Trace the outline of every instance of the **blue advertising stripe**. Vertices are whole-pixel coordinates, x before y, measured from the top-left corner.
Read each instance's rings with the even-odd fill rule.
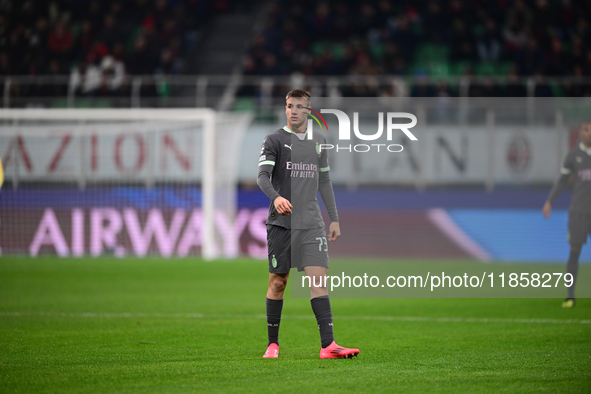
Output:
[[[491,193],[478,189],[430,189],[421,192],[406,188],[364,188],[353,192],[337,186],[334,191],[339,210],[370,211],[397,210],[421,210],[433,208],[454,209],[540,209],[548,194],[547,189],[498,189]],[[76,207],[85,208],[109,206],[123,204],[143,209],[153,207],[188,208],[202,205],[200,187],[179,185],[175,186],[159,186],[149,189],[142,187],[89,187],[81,191],[76,187],[30,187],[26,185],[15,190],[10,186],[3,188],[0,194],[0,209],[19,207],[41,208],[45,207],[64,208]],[[255,186],[250,188],[239,190],[237,199],[240,208],[254,208],[267,207],[270,200]],[[563,193],[554,203],[554,208],[567,208],[570,202],[570,193]]]
[[[476,242],[489,252],[494,260],[503,261],[544,262],[567,262],[569,251],[569,245],[567,241],[567,233],[568,211],[564,209],[555,209],[549,219],[544,219],[540,210],[512,209],[484,210],[452,209],[447,212],[461,229]],[[591,247],[588,242],[583,248],[580,258],[580,262],[591,263]]]
[[[21,208],[43,208],[47,207],[58,208],[85,208],[119,206],[127,206],[142,209],[148,209],[154,207],[183,208],[187,209],[201,206],[201,189],[194,187],[181,186],[179,187],[156,187],[149,189],[142,187],[103,187],[89,188],[82,190],[75,188],[23,188],[15,190],[9,189],[2,190],[0,197],[0,209]]]
[[[419,210],[433,208],[456,209],[460,208],[483,209],[541,209],[549,193],[550,188],[535,188],[527,189],[517,188],[495,189],[492,193],[482,189],[463,188],[441,189],[428,189],[424,191],[418,191],[414,189],[390,187],[386,188],[363,188],[352,193],[341,187],[337,187],[334,192],[339,209],[370,210],[382,210],[387,209],[402,210]],[[563,192],[553,204],[554,208],[568,208],[571,197],[570,192]]]

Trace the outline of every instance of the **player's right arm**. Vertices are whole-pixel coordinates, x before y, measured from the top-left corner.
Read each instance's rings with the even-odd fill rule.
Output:
[[[324,149],[321,153],[319,165],[319,181],[318,188],[322,199],[328,212],[331,223],[329,227],[328,238],[329,240],[334,241],[341,235],[339,222],[335,199],[334,192],[330,178],[329,172],[330,168],[328,162],[328,151]],[[323,143],[326,143],[325,138]]]
[[[560,194],[563,191],[568,187],[570,181],[571,175],[574,170],[572,159],[570,153],[566,158],[561,170],[561,174],[556,181],[543,207],[543,215],[546,219],[550,216],[553,202]]]
[[[270,199],[279,214],[284,216],[290,214],[292,206],[288,200],[280,196],[271,183],[271,177],[276,163],[277,155],[277,149],[269,135],[264,140],[259,159],[257,183],[261,189]]]

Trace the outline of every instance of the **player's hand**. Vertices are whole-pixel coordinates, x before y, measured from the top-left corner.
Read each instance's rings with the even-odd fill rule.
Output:
[[[338,222],[332,222],[329,227],[328,238],[331,241],[336,241],[337,238],[341,235],[340,226]]]
[[[292,211],[291,210],[292,206],[290,202],[286,199],[280,196],[274,200],[274,205],[277,211],[280,215],[285,216],[289,215]]]
[[[545,218],[549,218],[551,214],[552,207],[550,202],[548,201],[546,201],[543,207],[542,213]]]

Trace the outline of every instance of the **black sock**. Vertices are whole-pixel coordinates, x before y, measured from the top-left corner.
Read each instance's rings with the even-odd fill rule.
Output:
[[[272,343],[279,345],[278,336],[282,310],[283,303],[283,299],[277,300],[266,298],[266,313],[267,317],[268,339],[268,346]]]
[[[573,279],[573,283],[568,289],[568,298],[575,298],[574,294],[575,290],[575,284],[578,272],[579,258],[581,250],[582,249],[574,250],[571,249],[569,257],[567,264],[567,273],[571,274]]]
[[[324,348],[330,345],[334,341],[332,313],[330,303],[329,297],[327,294],[326,296],[322,296],[311,299],[311,305],[316,317],[321,337],[321,346]]]

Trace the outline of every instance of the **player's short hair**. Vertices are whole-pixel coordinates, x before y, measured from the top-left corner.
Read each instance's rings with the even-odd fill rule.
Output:
[[[302,89],[294,89],[287,93],[286,98],[286,100],[290,98],[303,98],[307,100],[309,104],[310,103],[311,97],[310,93]]]

